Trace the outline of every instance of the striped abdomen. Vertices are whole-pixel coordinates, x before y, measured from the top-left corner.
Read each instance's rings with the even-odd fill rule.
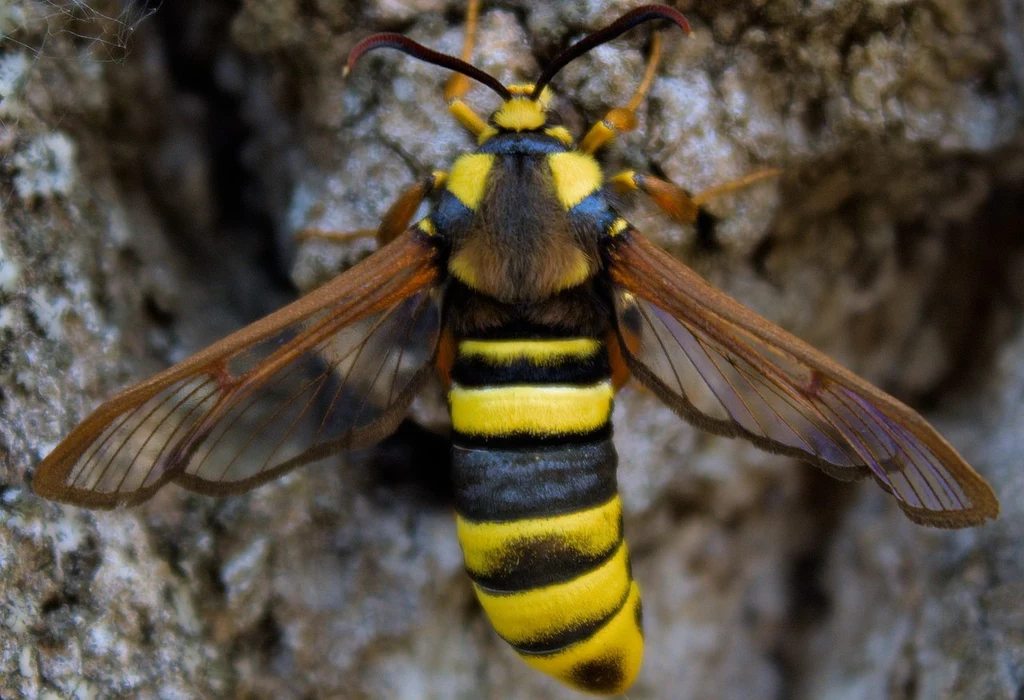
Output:
[[[477,595],[494,628],[528,664],[577,689],[598,694],[616,694],[628,688],[640,668],[643,645],[639,591],[631,575],[628,553],[622,534],[622,515],[616,480],[617,457],[609,435],[613,389],[605,344],[593,338],[526,340],[463,340],[458,344],[449,397],[454,430],[453,461],[459,539]]]

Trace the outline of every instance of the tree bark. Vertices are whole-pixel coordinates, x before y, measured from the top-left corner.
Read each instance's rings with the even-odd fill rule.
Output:
[[[0,696],[576,698],[575,694],[525,667],[489,628],[464,575],[447,493],[444,439],[408,425],[381,450],[339,459],[337,468],[301,470],[244,496],[219,501],[169,488],[144,507],[101,514],[41,501],[26,483],[48,451],[103,398],[178,360],[356,262],[375,244],[295,243],[297,230],[373,228],[398,191],[474,145],[444,109],[442,70],[396,54],[371,54],[343,81],[347,51],[370,31],[401,31],[442,52],[460,52],[464,5],[440,0],[167,2],[148,12],[141,3],[11,0],[0,12],[0,461]],[[833,482],[808,466],[685,426],[649,393],[629,387],[618,397],[614,416],[628,539],[645,604],[646,661],[630,698],[1019,698],[1024,686],[1024,431],[1024,249],[1022,245],[1024,12],[1015,0],[832,0],[761,2],[682,0],[694,35],[665,31],[665,58],[636,130],[610,147],[605,163],[659,173],[694,192],[765,167],[783,167],[782,177],[710,203],[714,226],[684,230],[641,205],[630,216],[640,229],[735,297],[921,410],[993,485],[1004,509],[998,522],[961,533],[915,527],[878,488]],[[559,49],[640,3],[501,1],[484,5],[474,62],[506,83],[532,80]],[[629,97],[642,74],[648,30],[637,30],[569,65],[553,83],[564,122],[576,134]],[[413,405],[417,424],[444,430],[444,400],[436,387]],[[469,95],[481,112],[493,109],[495,97],[481,87]]]

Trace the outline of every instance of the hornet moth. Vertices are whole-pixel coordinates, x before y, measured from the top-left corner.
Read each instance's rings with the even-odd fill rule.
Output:
[[[646,73],[630,102],[609,112],[579,140],[553,120],[551,82],[566,64],[642,23],[658,19],[690,32],[684,15],[667,6],[643,5],[555,56],[535,83],[507,85],[469,63],[479,0],[472,0],[462,58],[437,53],[400,34],[374,34],[353,47],[345,73],[368,51],[389,48],[454,72],[444,91],[450,112],[477,139],[477,147],[405,191],[388,211],[377,233],[381,249],[321,288],[100,405],[41,463],[32,482],[37,495],[93,509],[139,504],[169,482],[206,495],[243,493],[296,467],[378,441],[395,430],[420,386],[436,371],[447,385],[452,427],[452,468],[458,536],[475,593],[495,630],[526,663],[581,692],[619,694],[631,686],[641,666],[643,643],[641,602],[623,535],[610,421],[614,392],[633,376],[689,423],[718,435],[743,438],[766,450],[803,459],[839,479],[873,478],[916,524],[950,528],[973,526],[998,515],[999,505],[990,487],[918,413],[724,295],[642,235],[618,210],[619,193],[642,193],[679,222],[692,223],[709,196],[741,188],[776,172],[765,171],[694,196],[668,181],[633,171],[607,175],[595,155],[620,133],[636,128],[636,112],[655,74],[661,43],[656,33]],[[485,120],[462,100],[472,79],[498,94],[502,104]],[[413,222],[418,207],[428,200],[430,212]]]

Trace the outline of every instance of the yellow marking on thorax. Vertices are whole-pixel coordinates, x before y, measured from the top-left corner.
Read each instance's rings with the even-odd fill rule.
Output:
[[[446,185],[446,189],[458,198],[468,208],[475,211],[478,207],[485,191],[486,181],[495,159],[495,155],[474,153],[460,156],[454,163],[449,173]]]
[[[580,250],[574,248],[572,251],[572,259],[571,266],[562,271],[562,276],[554,287],[553,291],[560,291],[574,287],[582,284],[591,278],[597,271],[596,267],[592,263],[589,257]]]
[[[597,263],[576,247],[568,247],[557,252],[560,257],[550,258],[546,277],[535,277],[533,281],[537,286],[536,293],[550,296],[563,290],[583,284],[593,277],[598,271]],[[502,284],[502,266],[495,261],[481,258],[479,249],[468,248],[452,254],[448,262],[448,271],[457,279],[471,288],[492,295]],[[489,269],[480,269],[482,265],[488,265],[488,261],[491,265]]]
[[[597,353],[602,347],[602,341],[586,338],[552,340],[464,340],[459,343],[458,350],[460,356],[478,357],[489,361],[493,364],[506,365],[520,359],[525,359],[537,365],[553,365],[567,358],[585,359]]]
[[[536,435],[556,435],[591,432],[605,426],[611,413],[613,390],[610,381],[603,381],[590,386],[522,385],[466,389],[454,383],[449,393],[453,427],[456,431],[477,436],[494,437],[525,433]]]
[[[473,584],[479,600],[495,630],[510,643],[524,645],[554,636],[568,628],[579,627],[594,623],[608,616],[621,604],[628,594],[631,582],[626,544],[622,543],[614,555],[603,564],[584,574],[566,582],[509,594],[492,594],[478,585]]]
[[[563,515],[533,518],[506,522],[474,522],[457,515],[458,539],[462,546],[466,567],[473,575],[490,576],[501,573],[516,563],[509,558],[514,557],[517,549],[539,542],[547,542],[557,546],[567,555],[571,552],[583,557],[595,557],[611,550],[621,539],[620,525],[622,516],[621,500],[616,496],[601,506]]]
[[[429,217],[425,217],[417,223],[417,228],[425,233],[430,236],[434,236],[436,233],[435,227]]]
[[[552,153],[548,158],[549,167],[552,173],[557,196],[564,208],[568,210],[580,203],[585,198],[599,189],[603,181],[603,174],[598,163],[592,156],[578,152]]]
[[[537,129],[543,126],[547,120],[544,108],[541,104],[526,97],[513,97],[502,105],[493,115],[493,123],[503,129],[518,131]]]
[[[619,684],[614,687],[602,687],[601,692],[611,695],[621,693],[631,686],[639,671],[642,663],[644,641],[642,632],[637,623],[640,600],[639,586],[633,581],[626,603],[620,611],[593,635],[586,639],[551,653],[542,654],[518,653],[528,665],[561,681],[569,686],[588,692],[587,688],[580,683],[579,672],[597,661],[607,663],[614,662],[620,675]]]
[[[451,275],[469,287],[477,290],[479,283],[472,265],[469,262],[465,256],[455,255],[450,258],[448,264],[448,270]]]
[[[571,146],[574,140],[569,130],[562,126],[547,128],[544,133],[561,141],[566,145]]]
[[[436,189],[444,185],[447,181],[448,177],[448,173],[440,170],[436,170],[431,173],[433,180],[432,188]]]
[[[616,236],[629,227],[628,222],[622,218],[617,218],[608,229],[608,235],[612,236]]]

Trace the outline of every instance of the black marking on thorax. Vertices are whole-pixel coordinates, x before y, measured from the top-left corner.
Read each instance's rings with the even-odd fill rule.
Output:
[[[526,338],[605,337],[612,328],[612,304],[601,280],[596,280],[561,292],[542,302],[527,304],[508,304],[497,301],[468,287],[455,279],[449,279],[447,284],[446,303],[450,329],[456,338]]]
[[[479,147],[478,152],[499,155],[537,156],[568,151],[569,147],[559,139],[539,132],[513,132],[509,131],[499,133],[486,141]]]

